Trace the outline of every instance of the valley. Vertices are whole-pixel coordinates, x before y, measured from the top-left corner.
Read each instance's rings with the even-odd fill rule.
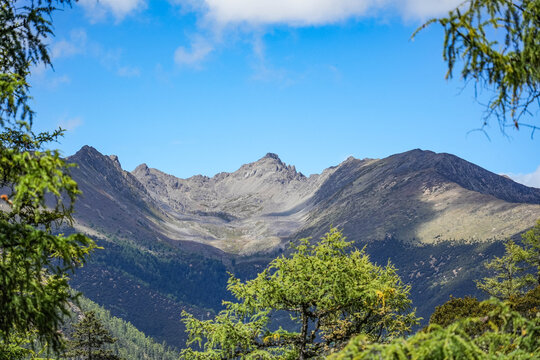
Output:
[[[75,274],[71,282],[72,286],[119,317],[129,321],[146,334],[177,348],[182,348],[186,339],[180,317],[183,309],[203,319],[212,317],[221,307],[221,301],[230,299],[226,287],[229,272],[243,279],[252,278],[277,256],[288,254],[288,244],[304,237],[317,241],[332,225],[338,227],[360,248],[365,247],[374,262],[385,265],[389,260],[396,266],[403,281],[412,285],[411,296],[420,316],[426,320],[435,308],[451,296],[480,295],[473,281],[485,272],[482,262],[503,252],[502,240],[513,237],[530,228],[540,216],[540,189],[526,187],[451,155],[415,150],[381,159],[349,159],[318,174],[305,176],[270,153],[255,162],[243,165],[234,173],[220,173],[211,178],[198,175],[187,179],[180,179],[142,164],[131,172],[123,170],[118,157],[104,155],[88,145],[67,160],[78,165],[71,172],[83,193],[76,203],[74,229],[86,233],[105,249],[96,251],[88,264]]]

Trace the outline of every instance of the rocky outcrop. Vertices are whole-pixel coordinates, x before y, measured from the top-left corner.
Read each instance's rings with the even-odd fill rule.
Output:
[[[230,253],[247,254],[276,250],[289,239],[306,236],[320,237],[331,225],[342,227],[349,236],[364,241],[375,241],[391,238],[415,244],[460,240],[477,242],[505,238],[531,227],[540,215],[540,189],[530,188],[488,171],[450,154],[438,154],[430,151],[414,150],[381,159],[356,159],[351,157],[337,166],[326,169],[320,174],[307,177],[282,161],[276,154],[270,153],[255,162],[243,165],[232,173],[223,172],[211,177],[198,175],[183,180],[142,164],[130,173],[123,170],[116,156],[104,156],[91,147],[86,146],[68,160],[80,165],[72,172],[85,194],[77,206],[76,218],[80,224],[100,224],[103,231],[131,236],[166,239],[179,242],[204,244]]]

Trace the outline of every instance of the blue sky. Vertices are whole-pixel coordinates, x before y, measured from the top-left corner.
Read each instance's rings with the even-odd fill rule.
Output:
[[[540,132],[531,140],[531,131],[508,129],[502,134],[496,121],[492,119],[485,133],[473,130],[481,126],[484,108],[474,99],[474,86],[465,87],[459,76],[449,82],[444,79],[446,68],[441,56],[443,31],[435,26],[420,33],[413,42],[409,37],[426,18],[443,14],[461,0],[319,0],[99,0],[81,0],[53,17],[56,37],[49,40],[54,69],[35,68],[31,80],[36,112],[35,129],[42,130],[61,126],[69,130],[58,146],[64,155],[72,154],[87,143],[105,154],[117,154],[125,170],[130,170],[143,163],[180,177],[202,174],[211,176],[220,171],[231,171],[272,151],[307,175],[339,163],[349,156],[379,158],[416,148],[452,153],[494,172],[512,174],[519,180],[540,187]]]

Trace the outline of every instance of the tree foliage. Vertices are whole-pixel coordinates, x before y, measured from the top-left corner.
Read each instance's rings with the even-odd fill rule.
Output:
[[[526,260],[533,269],[536,274],[536,282],[539,287],[540,285],[540,220],[538,220],[535,226],[529,231],[522,235],[522,241],[527,254]]]
[[[59,133],[35,135],[31,132],[24,132],[8,129],[0,135],[0,183],[2,207],[0,215],[0,337],[5,338],[11,333],[16,332],[23,333],[34,329],[55,347],[59,347],[61,338],[57,331],[63,313],[67,314],[67,302],[71,297],[66,275],[84,262],[86,256],[95,246],[91,240],[81,234],[73,234],[66,236],[54,233],[58,226],[71,220],[72,203],[79,192],[77,185],[68,173],[68,166],[56,151],[42,150],[43,143],[56,139]]]
[[[523,316],[527,318],[533,318],[540,314],[540,287],[539,285],[522,296],[510,299],[509,303],[512,309],[518,312]]]
[[[40,342],[38,334],[36,331],[32,331],[24,333],[13,333],[9,335],[7,339],[0,340],[0,360],[47,360],[58,359],[58,354],[54,354],[47,345]]]
[[[487,106],[487,117],[494,115],[498,120],[501,127],[511,125],[517,128],[524,125],[537,129],[539,125],[523,123],[522,119],[526,116],[538,116],[534,112],[540,103],[540,0],[465,0],[462,5],[450,12],[447,17],[430,20],[416,32],[434,23],[440,24],[444,29],[443,57],[448,66],[447,79],[453,76],[456,66],[461,66],[461,76],[466,81],[471,80],[482,87],[492,90],[494,94]]]
[[[67,357],[79,360],[121,360],[118,356],[114,355],[111,349],[105,349],[106,345],[114,344],[116,341],[105,328],[96,316],[95,312],[91,311],[85,313],[80,321],[73,326],[75,330],[68,345]]]
[[[497,257],[485,263],[486,268],[493,271],[494,275],[490,277],[486,277],[480,281],[477,281],[477,287],[490,295],[498,298],[502,300],[506,300],[523,295],[531,286],[534,282],[534,276],[528,272],[527,260],[530,254],[521,246],[510,240],[505,243],[505,254],[501,257]]]
[[[0,121],[0,235],[0,340],[7,345],[12,334],[26,334],[35,330],[39,339],[58,349],[61,345],[61,335],[58,330],[63,314],[67,314],[67,304],[70,296],[66,275],[84,262],[87,255],[95,246],[90,239],[80,234],[63,235],[57,233],[60,226],[71,221],[72,205],[79,191],[75,182],[69,175],[69,167],[56,151],[46,150],[45,146],[62,135],[62,130],[37,134],[32,131],[31,125],[33,113],[29,105],[27,78],[31,67],[39,64],[50,65],[50,60],[44,40],[53,33],[50,17],[56,4],[69,4],[69,0],[40,0],[30,1],[0,0]]]
[[[28,335],[23,337],[19,335],[10,334],[9,338],[2,339],[0,342],[0,360],[22,360],[30,358],[33,358],[33,354],[34,352],[29,345],[32,342],[28,339]]]
[[[540,315],[529,320],[512,310],[509,305],[494,299],[480,304],[493,308],[487,316],[477,317],[468,317],[453,323],[445,327],[435,324],[430,325],[425,331],[421,331],[406,339],[400,338],[384,344],[373,343],[363,336],[353,339],[344,350],[329,359],[334,360],[408,359],[423,360],[469,359],[489,360],[502,359],[532,359],[540,353]],[[487,329],[479,335],[472,336],[465,329],[483,327]]]
[[[530,230],[522,235],[522,245],[510,240],[505,243],[505,254],[501,257],[497,257],[485,263],[486,268],[493,271],[494,275],[490,277],[486,277],[480,281],[477,281],[477,287],[492,296],[505,300],[521,297],[536,285],[540,285],[540,220],[538,220],[535,226]]]
[[[429,325],[435,324],[442,327],[446,327],[455,322],[470,317],[481,317],[486,316],[493,310],[493,306],[488,303],[478,301],[476,298],[467,296],[463,298],[457,298],[451,297],[451,299],[442,305],[436,307],[429,320]],[[464,329],[468,335],[473,336],[482,333],[488,329],[489,325],[486,323],[479,323],[471,322],[469,327]]]
[[[414,311],[410,311],[409,286],[404,286],[391,263],[384,267],[372,264],[364,250],[351,250],[352,243],[346,241],[341,232],[332,228],[318,244],[310,244],[308,239],[301,240],[290,257],[281,256],[270,263],[268,267],[253,280],[243,282],[231,276],[228,288],[239,302],[224,302],[226,308],[212,320],[203,321],[195,319],[192,315],[184,313],[184,320],[189,335],[188,346],[197,346],[200,350],[189,348],[181,353],[185,359],[282,358],[313,358],[343,347],[353,335],[362,334],[373,342],[388,340],[407,332],[418,322]],[[274,330],[272,320],[289,315],[295,329],[291,331],[280,328]]]
[[[72,0],[0,0],[0,64],[0,126],[4,126],[6,122],[13,124],[17,121],[25,121],[32,124],[33,112],[28,102],[30,98],[28,93],[29,87],[27,80],[31,66],[44,65],[51,65],[49,53],[45,41],[48,37],[53,35],[51,16],[56,9],[55,5],[70,5]]]
[[[132,324],[120,318],[111,315],[109,311],[81,295],[78,300],[78,307],[84,312],[93,312],[97,318],[109,332],[111,336],[118,340],[109,349],[116,355],[122,358],[138,360],[138,359],[175,360],[179,359],[179,353],[171,348],[167,347],[164,343],[159,343],[139,330]],[[72,328],[72,322],[76,317],[71,317],[67,319],[67,327]],[[67,334],[73,331],[66,330]]]

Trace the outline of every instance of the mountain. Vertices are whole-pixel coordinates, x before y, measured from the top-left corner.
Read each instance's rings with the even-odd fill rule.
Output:
[[[412,296],[421,316],[428,317],[434,307],[447,300],[448,296],[475,292],[473,280],[483,272],[482,261],[503,251],[500,240],[515,236],[531,227],[540,216],[540,190],[521,185],[450,154],[438,154],[430,151],[414,150],[381,159],[348,159],[338,165],[307,177],[271,153],[230,173],[220,173],[212,177],[198,176],[181,179],[142,164],[131,172],[123,170],[117,157],[103,155],[87,145],[67,160],[78,165],[71,173],[84,193],[76,203],[74,228],[96,238],[105,249],[95,253],[90,262],[72,280],[73,286],[111,311],[112,315],[125,318],[147,334],[180,348],[185,339],[179,318],[183,309],[206,319],[220,309],[221,301],[229,296],[226,290],[227,271],[243,278],[253,277],[273,258],[287,249],[289,242],[305,237],[320,238],[332,225],[342,228],[345,234],[360,247],[366,245],[373,261],[384,264],[390,259],[396,264],[403,279],[413,285]]]
[[[229,253],[248,254],[275,249],[284,245],[283,241],[302,235],[319,237],[333,224],[363,240],[380,240],[390,237],[412,243],[432,243],[436,241],[460,239],[474,241],[482,241],[506,238],[531,226],[540,215],[540,189],[528,188],[449,154],[438,154],[428,151],[415,150],[378,160],[370,159],[359,160],[351,158],[319,175],[305,176],[285,164],[274,154],[268,154],[256,162],[244,165],[232,173],[221,173],[211,178],[202,176],[180,179],[143,165],[136,168],[132,173],[161,211],[171,216],[162,222],[159,231],[170,238],[205,243]]]
[[[540,216],[540,189],[530,188],[488,171],[450,154],[438,154],[428,151],[414,150],[379,160],[363,161],[351,158],[339,165],[330,177],[316,193],[313,200],[314,206],[301,234],[321,234],[332,224],[343,228],[347,234],[352,234],[359,239],[376,240],[391,238],[413,244],[425,244],[443,241],[465,240],[473,242],[505,239],[532,226]]]

